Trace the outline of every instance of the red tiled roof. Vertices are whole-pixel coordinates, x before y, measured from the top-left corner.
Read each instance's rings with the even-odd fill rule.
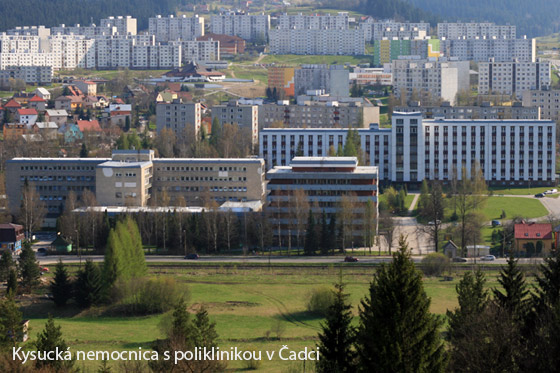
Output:
[[[120,98],[115,98],[117,99],[113,100],[113,103],[116,104],[124,104],[124,101]]]
[[[521,223],[519,224],[515,224],[515,239],[552,239],[552,228],[551,224],[543,223]]]
[[[87,131],[97,132],[101,132],[102,130],[97,120],[89,120],[91,121],[83,120],[78,120],[77,122],[78,128],[79,126],[80,131],[84,132]]]
[[[4,106],[6,108],[21,108],[21,106],[18,102],[13,99],[9,100]]]
[[[21,108],[17,110],[17,111],[19,115],[38,115],[37,111],[34,109],[29,109]]]
[[[45,102],[47,101],[37,95],[33,96],[29,101],[30,102]]]

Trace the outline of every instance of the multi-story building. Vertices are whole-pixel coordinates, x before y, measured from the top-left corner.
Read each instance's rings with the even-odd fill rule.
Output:
[[[201,205],[212,200],[217,202],[234,201],[264,201],[266,191],[264,161],[258,158],[230,159],[176,159],[154,158],[153,150],[115,150],[111,158],[14,158],[6,162],[7,190],[10,211],[17,213],[20,207],[21,191],[25,182],[34,188],[46,207],[50,217],[55,217],[61,214],[69,194],[73,192],[79,201],[83,193],[88,190],[95,194],[99,206],[146,206],[153,197],[157,205],[162,203],[161,197],[164,192],[169,196],[171,205],[181,196],[189,205]]]
[[[199,37],[195,40],[200,41],[213,41],[218,43],[220,56],[225,56],[230,57],[234,56],[238,54],[243,54],[245,51],[246,44],[245,40],[237,36],[223,35],[209,33]]]
[[[305,95],[308,91],[312,91],[320,90],[331,96],[342,97],[349,97],[349,71],[341,65],[301,65],[301,69],[296,69],[294,73],[295,91],[295,95]]]
[[[303,190],[307,201],[317,221],[325,213],[328,224],[332,218],[351,206],[350,216],[345,218],[344,225],[347,230],[345,247],[364,246],[366,237],[374,237],[377,231],[378,173],[377,167],[365,166],[358,166],[358,161],[356,157],[295,157],[288,166],[277,166],[267,172],[266,177],[268,181],[267,187],[268,193],[267,201],[269,214],[273,227],[272,231],[278,246],[287,247],[303,246],[302,241],[297,242],[297,227],[303,223],[295,213],[297,200],[296,194],[298,190]],[[367,211],[368,200],[372,202],[369,213]]]
[[[51,35],[82,35],[88,38],[95,38],[99,36],[106,35],[118,35],[117,27],[107,25],[105,26],[97,26],[95,25],[85,26],[78,24],[71,26],[67,26],[64,24],[59,25],[59,26],[51,28]]]
[[[397,59],[402,56],[416,56],[422,59],[426,59],[429,57],[428,52],[428,46],[431,39],[423,38],[407,39],[409,38],[393,38],[391,39],[385,38],[383,39],[377,39],[373,41],[373,53],[374,57],[373,62],[375,66],[381,66],[392,61]]]
[[[244,129],[250,133],[252,144],[258,144],[259,113],[259,105],[242,104],[235,100],[231,100],[226,104],[212,106],[212,122],[216,117],[221,125],[228,124],[233,124],[239,126],[240,129]]]
[[[491,39],[489,38],[504,39],[516,39],[516,26],[512,25],[498,25],[486,22],[484,23],[449,23],[445,22],[443,23],[438,23],[437,28],[437,34],[438,38],[455,39],[463,38],[467,39],[484,38]]]
[[[380,129],[374,125],[367,129],[356,129],[360,139],[364,163],[378,167],[380,181],[393,182],[418,183],[425,179],[448,182],[456,176],[460,181],[463,167],[469,176],[474,174],[476,167],[480,169],[486,181],[495,185],[552,185],[556,184],[555,169],[555,147],[556,129],[555,122],[542,120],[497,120],[493,119],[459,120],[442,119],[424,120],[421,113],[402,113],[394,112],[392,118],[392,129]],[[264,128],[260,134],[260,153],[269,168],[279,165],[287,165],[298,153],[307,156],[323,156],[334,153],[337,148],[345,145],[348,129],[304,129]]]
[[[453,39],[444,39],[440,41],[440,50],[443,55],[450,57],[454,57],[460,60],[464,60],[480,62],[484,62],[492,58],[496,61],[511,61],[516,58],[518,61],[535,62],[536,58],[536,39],[524,37],[520,39],[492,38],[479,38],[469,39],[465,38]]]
[[[205,41],[193,40],[187,41],[173,41],[169,42],[169,45],[181,47],[182,61],[192,61],[197,62],[216,61],[220,61],[220,42],[216,40],[207,40]]]
[[[239,14],[229,13],[211,16],[211,32],[214,34],[220,34],[237,36],[247,40],[253,41],[266,42],[268,39],[270,27],[270,16],[263,14],[257,15]]]
[[[338,12],[337,16],[328,14],[324,15],[303,15],[302,13],[296,14],[283,14],[278,17],[278,29],[283,30],[297,29],[314,30],[321,30],[332,29],[343,30],[349,28],[349,18],[347,12]]]
[[[383,68],[364,68],[358,67],[354,69],[353,73],[350,73],[350,78],[351,82],[361,86],[368,85],[372,85],[391,86],[393,83],[393,78],[390,64],[385,64]]]
[[[447,119],[521,119],[529,120],[550,119],[552,118],[541,118],[541,109],[538,107],[525,106],[518,102],[515,103],[511,106],[493,106],[488,102],[484,102],[479,106],[452,106],[448,103],[443,103],[439,106],[422,106],[417,103],[409,103],[409,106],[398,106],[393,109],[397,112],[407,113],[418,112],[422,113],[424,119],[444,118]]]
[[[431,99],[438,100],[439,98],[454,103],[457,93],[461,91],[469,90],[469,61],[449,61],[442,59],[438,61],[411,59],[399,59],[393,61],[392,69],[393,79],[393,85],[396,97],[400,97],[405,94],[408,100],[416,93],[423,101]]]
[[[39,26],[18,26],[12,29],[6,31],[6,35],[23,35],[34,36],[47,37],[51,35],[51,29],[41,25]]]
[[[103,27],[109,26],[110,27],[116,27],[118,34],[123,35],[137,35],[137,19],[133,18],[130,16],[119,16],[117,17],[111,16],[100,20],[100,26]]]
[[[157,132],[159,133],[165,128],[172,130],[177,136],[193,136],[197,137],[199,133],[201,124],[201,107],[200,103],[188,102],[183,102],[182,99],[175,99],[171,102],[161,102],[156,105],[156,122]]]
[[[540,109],[540,113],[543,119],[547,119],[556,121],[560,121],[560,90],[544,88],[539,90],[527,90],[523,92],[523,106],[528,106],[534,109]]]
[[[269,127],[279,123],[286,127],[293,128],[298,127],[321,128],[327,128],[368,127],[373,123],[379,123],[379,107],[373,105],[368,100],[356,101],[316,101],[304,99],[300,96],[297,104],[290,104],[289,101],[282,100],[277,103],[262,104],[259,108],[259,123],[260,127]]]
[[[322,55],[365,55],[365,41],[363,31],[356,29],[328,29],[322,30],[310,29],[291,29],[287,30],[279,29],[273,29],[269,31],[270,54]]]
[[[0,71],[0,85],[6,86],[9,82],[10,78],[23,80],[27,84],[51,84],[53,77],[53,71],[52,66],[7,66],[6,68]]]
[[[530,90],[539,90],[551,84],[551,71],[550,62],[540,59],[535,62],[523,62],[515,60],[508,62],[498,62],[491,59],[489,62],[479,62],[479,73],[478,94],[491,94],[495,93],[515,96],[519,99],[523,97],[523,92]]]
[[[396,38],[399,39],[406,39],[424,38],[429,34],[430,28],[429,23],[422,22],[416,23],[402,22],[398,22],[391,20],[377,21],[369,17],[365,22],[360,23],[359,28],[363,31],[366,42],[371,42],[375,40],[381,40],[385,38],[390,39]]]
[[[189,41],[204,35],[204,18],[197,15],[190,17],[183,15],[181,17],[177,17],[170,15],[167,17],[162,17],[160,14],[155,17],[149,17],[149,28],[148,33],[155,36],[157,42],[163,42],[179,40]]]
[[[286,66],[272,66],[267,68],[268,76],[268,86],[272,91],[275,87],[281,98],[288,97],[295,97],[295,68]]]

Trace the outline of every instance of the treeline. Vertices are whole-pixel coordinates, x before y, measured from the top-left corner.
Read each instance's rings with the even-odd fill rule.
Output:
[[[412,4],[424,10],[438,14],[440,18],[452,22],[460,21],[467,22],[476,21],[481,22],[488,21],[503,25],[507,24],[516,25],[518,37],[526,34],[531,37],[542,36],[560,31],[560,20],[558,16],[560,12],[560,2],[553,0],[537,0],[533,1],[517,0],[471,0],[467,1],[457,0],[410,0]]]
[[[358,310],[359,323],[353,323],[352,307],[341,280],[335,286],[332,303],[328,309],[319,337],[320,358],[316,368],[319,373],[338,372],[554,372],[560,364],[558,329],[560,331],[560,289],[557,282],[560,277],[560,255],[547,259],[537,274],[535,287],[530,287],[516,259],[510,258],[498,277],[499,287],[488,288],[486,278],[480,270],[475,272],[467,271],[457,285],[458,308],[447,312],[448,326],[444,328],[445,317],[440,317],[430,312],[430,299],[425,292],[421,275],[416,269],[404,238],[401,237],[398,250],[391,264],[382,266],[375,274],[368,292],[360,303]]]
[[[57,26],[61,24],[72,25],[76,24],[87,25],[91,23],[99,24],[100,19],[110,16],[121,16],[130,15],[138,19],[138,30],[148,29],[148,18],[159,14],[163,15],[174,14],[182,5],[190,4],[205,3],[200,0],[127,0],[121,1],[99,0],[4,0],[0,2],[0,14],[4,15],[0,20],[0,32],[18,26],[43,25],[47,27]]]

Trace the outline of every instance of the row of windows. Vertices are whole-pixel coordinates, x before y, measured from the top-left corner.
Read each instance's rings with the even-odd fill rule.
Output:
[[[28,177],[24,176],[20,176],[20,181],[25,181],[26,179],[29,181],[66,181],[70,182],[81,181],[94,181],[96,177],[90,176],[55,176],[49,175],[51,176],[30,176]]]
[[[215,167],[209,166],[211,167],[205,166],[195,166],[191,167],[187,166],[168,166],[166,167],[156,167],[157,171],[227,171],[246,172],[248,168],[237,166],[228,166],[230,167],[224,166]]]
[[[211,176],[209,177],[187,177],[183,176],[179,177],[168,177],[162,176],[164,177],[159,177],[158,176],[157,181],[208,181],[231,182],[240,181],[244,182],[248,180],[247,179],[246,177],[240,177],[216,178]]]
[[[50,166],[42,165],[40,166],[22,166],[19,168],[23,171],[34,170],[61,170],[66,171],[64,170],[79,171],[92,171],[96,168],[93,166],[56,166],[48,165]]]

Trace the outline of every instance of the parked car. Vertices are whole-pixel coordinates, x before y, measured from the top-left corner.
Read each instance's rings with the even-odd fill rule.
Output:
[[[536,196],[534,197],[539,198],[543,198],[545,195],[543,193],[539,193],[534,195]]]
[[[453,262],[457,262],[462,263],[469,261],[466,258],[456,257],[452,259]]]
[[[492,226],[495,227],[500,226],[502,225],[500,221],[498,220],[492,220]]]
[[[49,268],[47,267],[40,266],[40,268],[39,266],[40,270],[42,273],[49,272]]]
[[[487,255],[480,258],[483,261],[493,261],[497,258],[493,255]]]
[[[346,256],[344,259],[344,262],[358,262],[359,260],[358,258],[350,256]]]
[[[39,248],[38,250],[37,248],[37,253],[46,254],[48,250],[47,248]]]
[[[195,253],[191,253],[193,254],[189,254],[184,257],[184,259],[195,260],[199,259],[199,255]]]

